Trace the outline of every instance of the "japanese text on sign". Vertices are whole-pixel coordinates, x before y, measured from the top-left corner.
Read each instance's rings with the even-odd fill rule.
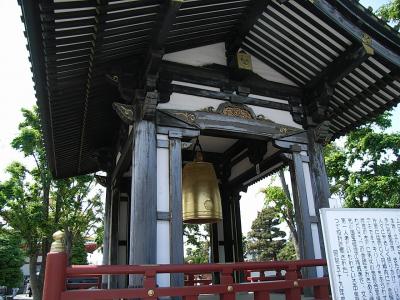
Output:
[[[373,299],[399,299],[400,295],[400,210],[390,209],[321,209],[321,216],[332,291],[335,300],[343,300],[352,299],[356,300]]]

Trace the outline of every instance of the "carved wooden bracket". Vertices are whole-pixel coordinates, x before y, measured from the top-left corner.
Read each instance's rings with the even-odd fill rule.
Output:
[[[314,134],[316,141],[322,144],[326,144],[329,143],[333,136],[333,134],[329,131],[330,125],[330,121],[324,121],[318,125],[314,130]]]
[[[155,91],[153,92],[147,92],[144,101],[142,109],[142,118],[146,120],[154,120],[155,116],[156,109],[159,97],[159,93]]]
[[[97,183],[104,187],[108,186],[107,185],[107,177],[105,176],[98,175],[94,175],[95,178]]]
[[[114,102],[112,105],[113,109],[115,110],[117,114],[123,122],[129,125],[133,124],[135,120],[135,108],[131,105]]]

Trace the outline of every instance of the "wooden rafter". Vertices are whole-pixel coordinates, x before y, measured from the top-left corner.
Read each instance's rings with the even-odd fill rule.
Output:
[[[250,5],[245,17],[243,21],[238,28],[233,40],[227,42],[226,47],[228,55],[234,54],[238,51],[241,46],[244,39],[254,25],[267,7],[273,0],[253,0],[251,5]]]

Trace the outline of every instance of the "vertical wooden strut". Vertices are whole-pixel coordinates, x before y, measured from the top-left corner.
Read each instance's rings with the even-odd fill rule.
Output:
[[[183,230],[182,209],[182,149],[181,136],[170,133],[170,141],[169,145],[170,161],[170,200],[171,222],[171,264],[183,264],[184,260]],[[184,285],[184,278],[183,274],[171,274],[171,286],[179,287]]]
[[[296,211],[296,214],[300,214],[301,221],[299,225],[300,246],[304,250],[300,253],[304,256],[300,259],[315,259],[313,236],[312,237],[311,224],[310,213],[307,195],[306,184],[304,174],[303,162],[301,156],[301,149],[298,145],[294,145],[290,148],[292,148],[293,163],[295,176],[296,178],[297,189],[296,191],[298,195],[299,204],[298,205],[299,211]],[[316,268],[309,268],[304,270],[305,272],[304,277],[309,278],[316,277]],[[296,189],[296,187],[292,188]]]
[[[309,129],[308,132],[309,145],[308,150],[310,161],[309,163],[310,167],[310,172],[312,183],[315,206],[317,212],[322,208],[329,208],[330,189],[324,160],[323,151],[323,145],[316,140],[315,132],[314,129]],[[321,222],[319,213],[317,213],[318,221],[318,231],[320,236],[322,237],[322,233]],[[323,239],[320,239],[321,249],[322,258],[325,258],[325,250],[324,243]]]

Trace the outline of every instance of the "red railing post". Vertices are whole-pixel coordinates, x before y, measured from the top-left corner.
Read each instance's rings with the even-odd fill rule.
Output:
[[[295,300],[301,300],[301,289],[299,286],[298,277],[297,266],[293,265],[290,265],[286,272],[285,279],[291,281],[293,285],[294,286],[290,288],[285,290],[286,299]]]
[[[314,289],[314,294],[315,300],[328,300],[330,299],[329,292],[329,287],[325,285],[323,286],[315,286]]]
[[[270,293],[267,291],[258,291],[254,292],[254,300],[270,300]]]
[[[233,270],[232,268],[228,268],[224,267],[222,271],[220,277],[220,281],[221,285],[225,285],[226,286],[226,290],[225,293],[222,293],[220,299],[223,300],[235,300],[235,295],[233,285],[233,278],[232,276]]]
[[[53,253],[51,252],[47,254],[47,260],[46,265],[44,285],[43,294],[43,300],[60,300],[62,292],[66,290],[66,277],[67,257],[66,253],[62,252],[58,253]]]
[[[157,296],[155,291],[156,287],[156,271],[154,268],[153,270],[149,270],[145,272],[144,277],[143,286],[145,290],[146,288],[148,297],[145,298],[151,300],[157,299]]]

